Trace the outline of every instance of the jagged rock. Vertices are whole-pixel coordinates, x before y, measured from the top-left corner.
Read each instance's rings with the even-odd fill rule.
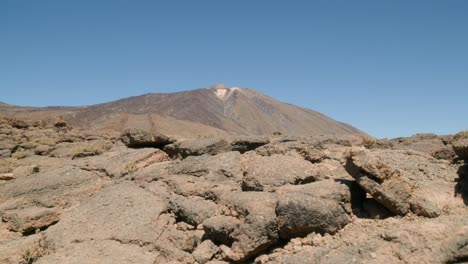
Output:
[[[171,168],[169,172],[178,175],[182,174],[205,178],[214,181],[221,181],[232,180],[240,183],[242,179],[241,157],[240,152],[235,151],[217,154],[213,156],[208,155],[198,156],[191,156],[183,160]]]
[[[244,137],[240,138],[237,138],[233,139],[230,143],[230,149],[233,151],[239,151],[240,153],[244,153],[248,151],[254,150],[260,147],[269,143],[270,142],[267,138],[257,137]]]
[[[351,221],[349,214],[345,209],[346,207],[351,208],[351,193],[350,188],[346,184],[330,180],[326,180],[308,184],[295,186],[287,186],[281,187],[276,191],[278,195],[278,203],[276,207],[276,212],[278,219],[278,225],[280,237],[284,239],[288,239],[300,236],[304,236],[312,232],[323,233],[334,233],[336,232]]]
[[[466,251],[467,223],[467,164],[459,159],[450,160],[451,154],[442,149],[438,161],[430,147],[450,149],[452,137],[420,136],[410,147],[421,147],[420,151],[402,150],[401,142],[390,140],[392,144],[373,142],[365,150],[363,137],[320,136],[316,137],[289,137],[285,136],[220,138],[182,141],[168,145],[163,150],[152,148],[128,148],[115,137],[77,130],[65,131],[31,126],[27,129],[16,129],[0,120],[0,150],[3,146],[15,153],[30,152],[40,145],[49,146],[52,150],[48,155],[36,155],[0,158],[0,173],[8,173],[9,180],[0,180],[0,263],[20,263],[22,254],[33,246],[37,238],[45,235],[49,248],[47,254],[36,259],[34,263],[244,263],[339,263],[345,262],[370,263],[390,262],[401,263],[457,263],[468,259]],[[72,160],[73,155],[96,145],[103,150],[97,155]],[[42,229],[39,235],[34,234],[35,229]],[[405,217],[394,216],[398,212]]]
[[[217,253],[219,249],[218,248],[213,242],[209,240],[205,240],[199,245],[193,253],[194,258],[198,263],[203,264],[204,264],[211,260],[216,253]]]
[[[184,263],[191,264],[195,261],[191,253],[195,250],[198,244],[200,244],[203,236],[203,231],[195,230],[184,231],[178,230],[175,226],[176,219],[171,215],[167,214],[161,214],[156,223],[155,223],[158,228],[157,237],[153,243],[155,250],[159,253],[154,262],[155,263]]]
[[[407,214],[410,210],[415,214],[428,217],[434,217],[440,215],[442,211],[451,208],[462,207],[462,200],[454,197],[453,192],[455,185],[455,180],[458,176],[456,167],[445,163],[439,162],[419,152],[413,152],[393,150],[365,150],[352,152],[348,162],[348,169],[350,173],[355,178],[357,183],[378,202],[382,204],[393,213],[401,215]]]
[[[36,155],[46,155],[51,151],[51,147],[47,145],[38,145],[38,146],[34,148],[36,149],[34,151]]]
[[[462,138],[458,139],[453,142],[452,141],[453,148],[456,154],[462,159],[468,159],[468,135],[467,138]]]
[[[453,160],[456,156],[456,154],[452,146],[453,145],[449,145],[444,148],[436,150],[429,154],[437,159],[446,160]]]
[[[455,154],[451,145],[447,144],[448,142],[444,137],[433,134],[417,134],[410,137],[393,139],[394,140],[390,141],[394,143],[394,148],[398,149],[411,150],[420,152],[425,153],[429,155],[438,159],[452,160]]]
[[[149,147],[162,148],[166,145],[174,143],[174,140],[164,135],[157,133],[151,133],[141,129],[132,128],[134,129],[128,129],[123,132],[120,139],[126,146],[134,148]]]
[[[176,215],[180,219],[188,223],[196,226],[200,224],[207,219],[211,217],[220,213],[220,208],[212,201],[206,200],[202,198],[198,197],[186,197],[178,195],[173,195],[170,200],[171,209]]]
[[[387,221],[381,219],[378,223],[363,221],[352,224],[337,236],[323,238],[323,242],[313,247],[303,247],[294,252],[287,252],[270,255],[267,263],[274,264],[339,263],[458,263],[463,263],[468,257],[468,233],[467,216],[454,215],[456,216],[444,216],[433,219],[418,219],[414,221],[391,219]]]
[[[172,157],[178,157],[185,158],[189,156],[198,156],[206,154],[213,155],[225,152],[234,151],[238,151],[242,153],[246,152],[250,150],[254,150],[259,147],[269,143],[268,139],[256,137],[243,137],[239,138],[208,138],[192,140],[181,141],[174,144],[169,145],[165,147],[165,151]]]
[[[10,210],[4,213],[2,217],[2,221],[9,223],[9,229],[16,232],[28,233],[32,233],[37,229],[42,229],[51,226],[59,221],[59,213],[57,209],[46,208],[42,207],[37,207],[33,206],[31,207],[18,209],[14,210]]]
[[[207,236],[212,240],[217,243],[226,245],[230,245],[235,241],[231,234],[240,227],[241,221],[235,217],[229,216],[220,215],[218,216],[214,216],[210,218],[203,222],[203,226]]]
[[[244,191],[257,191],[270,190],[273,188],[287,184],[293,184],[306,183],[315,180],[314,176],[315,169],[313,165],[298,155],[281,155],[275,154],[271,156],[262,156],[258,155],[254,152],[250,152],[242,155],[242,169],[244,173],[243,184],[242,186]]]
[[[166,153],[158,149],[150,148],[132,149],[121,146],[110,150],[104,154],[94,157],[88,157],[79,160],[80,167],[87,170],[104,172],[108,177],[116,177],[118,178],[140,170],[153,164],[170,160]]]
[[[216,216],[203,222],[205,229],[207,238],[221,244],[220,249],[223,253],[225,259],[237,262],[246,260],[266,250],[277,243],[279,238],[277,230],[277,226],[275,208],[277,201],[275,195],[270,193],[251,192],[243,193],[227,193],[222,197],[220,197],[221,202],[234,210],[239,218],[227,216]]]

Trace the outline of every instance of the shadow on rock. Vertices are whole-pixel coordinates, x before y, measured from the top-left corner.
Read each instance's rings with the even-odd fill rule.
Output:
[[[455,186],[455,196],[461,195],[462,198],[465,205],[468,205],[468,164],[464,164],[466,165],[463,165],[459,168],[457,174],[458,172],[459,178],[456,180],[458,181],[456,185]]]

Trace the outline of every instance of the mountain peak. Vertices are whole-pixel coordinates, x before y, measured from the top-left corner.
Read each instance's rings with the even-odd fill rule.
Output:
[[[212,90],[227,89],[231,88],[222,83],[217,83],[215,84],[214,84],[209,87],[208,88],[208,89]]]
[[[230,87],[224,84],[215,84],[205,89],[198,89],[190,91],[160,94],[148,94],[140,96],[126,98],[111,102],[90,106],[71,109],[49,109],[45,108],[40,111],[34,110],[35,115],[45,117],[63,115],[65,120],[72,126],[91,128],[96,130],[121,132],[123,129],[136,127],[158,132],[180,138],[191,138],[199,136],[238,135],[269,135],[276,132],[294,136],[328,134],[355,134],[361,132],[351,126],[336,121],[320,113],[278,101],[268,96],[248,88]],[[18,116],[30,113],[27,109],[16,109]]]
[[[208,90],[212,90],[218,98],[223,99],[223,100],[227,99],[232,92],[242,90],[242,88],[236,87],[229,87],[224,84],[220,83],[208,87]]]

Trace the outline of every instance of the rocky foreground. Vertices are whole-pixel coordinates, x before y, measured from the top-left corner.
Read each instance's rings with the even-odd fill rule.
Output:
[[[89,135],[86,131],[70,129],[64,123],[53,126],[39,122],[2,119],[0,125],[0,263],[278,263],[468,263],[468,133],[442,137],[428,134],[390,140],[380,140],[359,136],[336,137],[326,136],[293,138],[277,134],[266,137],[209,138],[181,141],[135,129],[127,131],[119,138],[103,135]]]

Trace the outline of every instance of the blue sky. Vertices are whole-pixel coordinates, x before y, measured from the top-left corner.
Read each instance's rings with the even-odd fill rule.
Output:
[[[349,123],[366,132],[377,137],[407,136],[418,132],[452,133],[468,128],[468,1],[460,0],[439,1],[425,0],[359,1],[337,0],[309,1],[242,0],[232,1],[209,0],[133,1],[128,0],[34,1],[2,0],[0,4],[0,101],[18,105],[44,106],[49,105],[88,105],[151,92],[169,92],[206,87],[219,81],[228,85],[252,88],[283,101],[319,111],[341,121]]]

